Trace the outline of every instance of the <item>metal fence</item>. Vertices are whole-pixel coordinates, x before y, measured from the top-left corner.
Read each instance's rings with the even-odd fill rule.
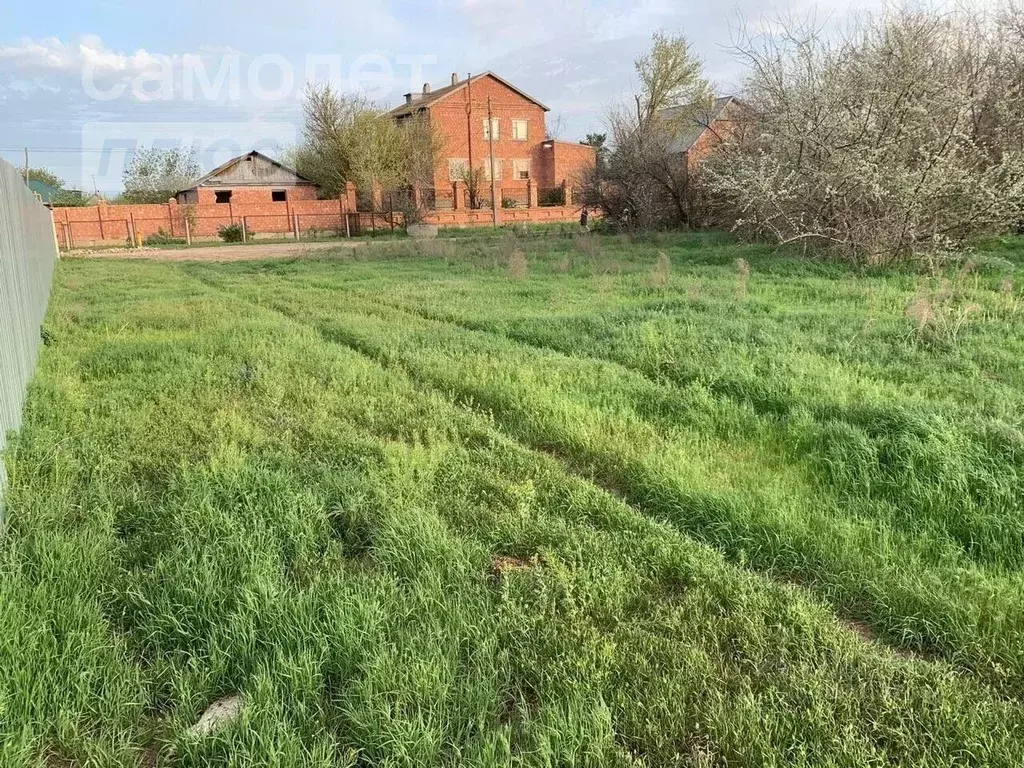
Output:
[[[41,339],[41,328],[46,310],[57,253],[51,214],[33,195],[23,181],[20,173],[7,163],[0,159],[0,524],[3,519],[2,493],[7,478],[2,457],[8,431],[20,427],[26,387],[34,371]]]

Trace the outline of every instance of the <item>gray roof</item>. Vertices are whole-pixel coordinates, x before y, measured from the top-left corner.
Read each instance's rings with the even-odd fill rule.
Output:
[[[489,71],[464,80],[460,80],[457,84],[448,86],[423,94],[416,94],[420,96],[411,103],[405,103],[391,110],[389,114],[395,118],[402,117],[434,105],[453,93],[467,86],[467,83],[475,82],[486,77],[491,77],[540,107],[545,111],[551,111],[548,107],[539,101],[494,73]]]
[[[669,148],[672,153],[683,153],[689,151],[716,120],[720,119],[725,108],[729,103],[736,100],[733,96],[718,97],[708,109],[699,111],[693,119],[691,124],[682,126],[680,132],[675,138]],[[658,114],[670,120],[685,111],[690,112],[694,105],[679,107],[674,107],[663,110]]]

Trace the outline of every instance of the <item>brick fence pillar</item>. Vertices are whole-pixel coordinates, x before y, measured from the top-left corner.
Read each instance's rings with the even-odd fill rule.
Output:
[[[453,210],[460,210],[466,207],[463,195],[464,184],[460,181],[455,181],[453,184]]]
[[[564,200],[564,204],[566,207],[570,207],[573,205],[572,194],[572,188],[567,181],[563,181],[562,185],[563,189]]]
[[[383,207],[383,201],[381,185],[375,179],[372,184],[372,199],[374,210],[379,212]]]
[[[531,208],[538,207],[538,186],[531,178],[527,183],[527,206]]]
[[[357,192],[355,183],[351,181],[345,182],[345,191],[344,193],[346,201],[347,210],[353,212],[357,211]]]

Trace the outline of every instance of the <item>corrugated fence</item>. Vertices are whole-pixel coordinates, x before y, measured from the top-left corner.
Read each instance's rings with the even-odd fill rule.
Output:
[[[34,370],[41,341],[41,328],[46,310],[54,267],[58,258],[50,212],[37,200],[24,183],[19,171],[0,159],[0,523],[3,518],[3,490],[6,483],[6,470],[2,455],[6,445],[8,431],[20,427],[26,388]]]

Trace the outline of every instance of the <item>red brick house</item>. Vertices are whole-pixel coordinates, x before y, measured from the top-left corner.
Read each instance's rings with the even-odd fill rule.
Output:
[[[589,146],[546,139],[546,120],[547,106],[492,72],[461,80],[453,73],[451,85],[435,90],[425,83],[422,93],[406,94],[405,103],[390,112],[399,122],[425,115],[441,136],[442,146],[434,176],[434,187],[438,194],[449,193],[458,184],[464,186],[469,168],[481,171],[480,196],[490,199],[491,171],[489,160],[493,130],[494,174],[500,197],[511,197],[525,205],[531,189],[534,197],[563,184],[571,186],[596,162],[595,150]],[[488,120],[489,102],[493,120]]]
[[[293,170],[257,151],[253,151],[232,159],[197,180],[191,188],[177,192],[176,199],[179,204],[239,204],[317,200],[318,190],[316,185]]]
[[[750,123],[751,118],[750,109],[740,100],[733,96],[717,97],[709,108],[702,111],[692,119],[692,124],[683,126],[670,147],[672,154],[682,156],[689,167],[711,153],[726,140],[740,136]],[[663,111],[662,115],[671,119],[673,113],[682,108],[670,108]]]

